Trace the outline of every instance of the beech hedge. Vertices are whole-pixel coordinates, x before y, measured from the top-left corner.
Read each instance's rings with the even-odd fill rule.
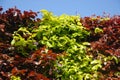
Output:
[[[81,18],[80,16],[76,15],[70,15],[64,14],[59,16],[55,16],[53,13],[46,10],[41,10],[40,13],[42,13],[42,18],[37,18],[37,12],[29,11],[25,11],[21,12],[20,10],[15,7],[16,8],[11,8],[5,11],[4,12],[2,7],[0,7],[0,80],[41,80],[39,79],[46,80],[101,80],[119,80],[120,78],[120,17],[119,15],[111,16],[113,17],[107,16],[97,16],[85,17]]]

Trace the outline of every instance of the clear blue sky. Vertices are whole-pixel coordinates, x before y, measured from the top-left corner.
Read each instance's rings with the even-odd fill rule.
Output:
[[[23,10],[27,10],[38,11],[42,9],[45,9],[51,11],[56,15],[60,15],[66,13],[64,14],[72,15],[81,14],[79,15],[83,17],[86,16],[90,16],[94,14],[98,15],[102,15],[104,13],[102,12],[110,13],[110,15],[120,15],[120,0],[0,0],[0,7],[1,5],[4,9],[5,10],[12,7],[16,6],[19,9],[23,11]]]

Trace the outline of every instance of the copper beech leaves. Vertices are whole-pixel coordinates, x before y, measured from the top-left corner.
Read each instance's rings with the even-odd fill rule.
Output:
[[[22,80],[26,79],[24,80],[29,79],[27,80],[31,79],[38,80],[42,79],[45,80],[50,80],[46,77],[53,78],[53,76],[54,78],[53,73],[54,68],[53,63],[56,59],[58,55],[59,54],[54,53],[50,50],[49,49],[47,53],[45,53],[46,48],[44,47],[42,48],[41,48],[33,53],[28,58],[24,58],[18,55],[12,56],[14,57],[9,56],[6,54],[0,54],[0,75],[2,79],[10,79],[10,76],[14,75],[15,76],[19,76]],[[43,76],[46,75],[47,75],[47,77]]]
[[[91,31],[90,38],[89,36],[88,40],[91,44],[91,48],[94,49],[91,51],[93,51],[92,53],[96,59],[96,55],[98,55],[98,58],[102,59],[102,56],[99,55],[100,53],[105,56],[103,58],[106,57],[104,62],[104,59],[103,62],[103,66],[101,71],[100,72],[104,75],[103,79],[110,80],[110,79],[114,80],[118,80],[120,79],[119,76],[115,76],[116,71],[117,72],[120,72],[120,67],[119,63],[120,57],[120,40],[119,42],[120,38],[120,16],[118,15],[111,17],[107,16],[107,17],[96,16],[92,17],[87,17],[81,18],[81,21],[84,26],[89,30]],[[103,32],[99,34],[97,34],[94,32],[96,28],[99,28],[103,30]],[[112,57],[113,57],[116,56],[117,58],[112,59]],[[107,57],[110,60],[106,61]],[[117,59],[117,63],[116,61]]]
[[[120,16],[118,15],[110,17],[111,16],[99,16],[85,17],[81,18],[78,16],[71,16],[67,15],[55,16],[50,12],[46,10],[42,10],[43,15],[43,19],[36,18],[38,14],[38,13],[32,11],[32,10],[28,11],[24,11],[22,12],[18,9],[16,7],[12,8],[10,8],[4,12],[2,7],[0,7],[0,80],[16,80],[14,79],[21,80],[58,80],[56,79],[63,80],[65,79],[70,80],[81,80],[85,79],[85,80],[89,79],[106,80],[120,80]],[[28,54],[25,56],[20,54],[24,54],[24,52]],[[17,44],[15,45],[10,45],[12,44]]]
[[[119,57],[120,57],[120,40],[119,42],[120,36],[120,16],[116,16],[110,17],[106,16],[108,17],[102,17],[98,16],[96,17],[87,17],[81,18],[81,21],[84,26],[89,30],[92,32],[92,33],[89,39],[91,43],[92,46],[91,46],[94,50],[98,49],[97,50],[103,51],[107,54],[112,55]],[[97,34],[95,34],[94,30],[97,28],[101,28],[103,31],[103,33]]]
[[[40,21],[40,19],[36,19],[37,13],[38,12],[33,12],[32,10],[28,11],[24,11],[23,13],[18,9],[16,7],[12,8],[10,8],[7,10],[3,12],[3,8],[1,6],[0,9],[0,34],[2,38],[2,40],[9,41],[9,43],[12,37],[12,33],[18,29],[18,28],[23,27],[30,27],[37,26],[37,21]]]

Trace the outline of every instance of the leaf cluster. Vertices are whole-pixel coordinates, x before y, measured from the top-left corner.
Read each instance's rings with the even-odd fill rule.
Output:
[[[92,45],[92,47],[95,51],[96,49],[105,53],[106,54],[113,55],[117,57],[119,57],[120,56],[119,51],[119,46],[120,48],[119,42],[120,26],[120,22],[119,24],[120,18],[120,16],[114,16],[110,18],[111,17],[107,17],[107,20],[106,18],[98,17],[97,15],[97,17],[93,19],[94,18],[88,17],[86,17],[82,19],[81,17],[81,20],[82,24],[88,29],[90,30],[92,34],[91,34],[89,39]],[[98,34],[95,33],[98,32]],[[101,20],[102,19],[104,20]]]
[[[91,44],[92,52],[88,53],[93,55],[95,59],[96,58],[101,59],[103,66],[101,70],[100,71],[103,75],[105,80],[105,77],[110,77],[107,79],[117,79],[115,75],[117,73],[115,72],[120,72],[119,65],[120,61],[119,54],[120,56],[119,51],[119,33],[120,25],[119,20],[120,22],[120,16],[118,15],[115,16],[111,17],[102,17],[98,16],[94,18],[90,17],[86,17],[82,18],[81,19],[82,24],[89,30],[91,31],[90,38],[89,36],[89,41]],[[102,33],[99,34],[99,33],[96,34],[95,32],[96,28],[102,29],[100,31],[102,30]]]
[[[57,51],[57,50],[60,51],[65,51],[71,46],[76,43],[82,43],[80,42],[85,41],[86,37],[89,36],[90,33],[83,27],[79,21],[79,16],[71,16],[63,14],[64,15],[58,16],[54,16],[52,13],[45,10],[40,11],[43,13],[43,19],[42,17],[41,22],[39,28],[34,32],[37,32],[36,37],[37,40],[39,44],[44,45],[45,45],[49,48],[51,48]]]
[[[23,55],[23,56],[27,56],[28,54],[29,53],[35,50],[37,50],[37,47],[36,40],[32,38],[36,37],[35,36],[34,34],[30,33],[30,31],[26,29],[28,28],[23,27],[19,28],[18,30],[14,32],[13,36],[13,40],[11,41],[11,45],[15,46],[16,50],[16,52],[17,52]]]
[[[47,80],[102,80],[119,80],[120,72],[120,57],[119,59],[120,54],[119,47],[120,47],[119,43],[120,25],[120,16],[115,16],[111,17],[107,16],[99,17],[101,16],[96,16],[80,18],[77,14],[77,16],[72,16],[64,14],[60,16],[56,16],[51,12],[46,11],[48,10],[41,10],[42,15],[42,19],[38,19],[36,18],[37,14],[36,12],[29,11],[25,11],[22,13],[19,9],[15,8],[11,8],[4,12],[3,12],[1,6],[0,9],[0,80],[8,80],[12,79],[23,80],[42,80],[40,79]]]
[[[53,66],[55,60],[56,60],[58,55],[55,53],[51,51],[53,50],[48,50],[44,47],[42,48],[41,48],[38,50],[34,52],[26,58],[24,58],[21,56],[17,55],[17,54],[12,57],[7,55],[8,54],[0,54],[0,62],[1,60],[0,65],[1,63],[0,68],[0,79],[8,80],[9,79],[14,80],[12,79],[27,80],[25,79],[29,80],[34,79],[34,80],[38,80],[42,79],[45,80],[49,80],[50,77],[51,79],[55,77],[53,74],[54,74],[53,72],[54,68],[54,64]]]
[[[23,27],[31,27],[36,26],[38,25],[37,21],[38,22],[41,20],[37,19],[36,20],[37,12],[33,12],[32,10],[28,11],[23,11],[23,13],[18,9],[16,7],[12,8],[7,9],[9,10],[3,11],[3,9],[4,8],[0,7],[0,34],[1,36],[0,41],[3,40],[8,41],[6,42],[10,42],[12,38],[12,33],[17,30],[22,26]]]

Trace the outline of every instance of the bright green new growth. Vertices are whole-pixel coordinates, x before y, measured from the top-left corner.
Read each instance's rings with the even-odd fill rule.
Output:
[[[53,14],[52,13],[45,10],[42,10],[43,15],[42,22],[41,22],[38,30],[36,30],[37,34],[36,37],[39,42],[39,44],[44,45],[45,45],[49,48],[53,49],[56,51],[64,51],[66,52],[66,56],[62,56],[58,58],[55,65],[56,69],[56,77],[57,79],[66,80],[70,79],[71,80],[81,80],[86,79],[84,80],[91,79],[97,79],[98,75],[97,70],[102,67],[101,65],[101,61],[99,60],[94,60],[92,56],[90,56],[86,55],[86,52],[87,46],[91,45],[86,41],[86,40],[90,33],[90,32],[85,29],[80,22],[80,17],[78,16],[70,16],[63,14],[65,15],[57,16],[53,16]]]
[[[65,51],[71,46],[76,45],[78,43],[82,43],[80,42],[85,41],[86,37],[91,33],[85,30],[85,29],[80,22],[80,17],[78,16],[69,16],[64,14],[60,16],[53,16],[53,14],[52,13],[45,10],[40,11],[44,14],[43,15],[42,22],[41,22],[38,30],[37,31],[37,39],[39,42],[39,44],[45,45],[49,48],[53,48],[52,49]]]
[[[54,16],[52,13],[45,10],[42,10],[43,17],[41,21],[40,25],[38,29],[33,29],[32,31],[28,31],[27,28],[21,28],[17,31],[14,33],[12,42],[11,43],[12,45],[17,47],[18,52],[22,54],[23,55],[28,55],[29,51],[35,50],[39,48],[39,46],[45,46],[49,49],[51,49],[57,52],[61,52],[61,51],[66,53],[66,55],[59,57],[55,64],[55,69],[56,67],[55,74],[57,79],[64,80],[77,80],[98,79],[98,75],[97,70],[102,67],[101,65],[101,61],[93,58],[93,56],[87,55],[86,54],[86,50],[90,44],[91,43],[87,42],[87,39],[90,34],[90,32],[85,29],[80,22],[80,17],[78,16],[70,16],[63,14],[65,15],[58,16]]]
[[[33,50],[36,50],[37,49],[37,45],[35,45],[36,41],[37,40],[33,39],[35,35],[36,34],[31,33],[26,29],[28,28],[22,27],[17,30],[19,31],[15,31],[13,35],[13,40],[11,41],[11,45],[15,46],[16,47],[18,52],[25,56],[28,55],[29,52]]]
[[[97,29],[96,27],[94,31],[97,35],[97,33],[103,33],[103,30],[97,27]]]
[[[20,77],[16,76],[11,76],[11,79],[9,80],[21,80]]]

